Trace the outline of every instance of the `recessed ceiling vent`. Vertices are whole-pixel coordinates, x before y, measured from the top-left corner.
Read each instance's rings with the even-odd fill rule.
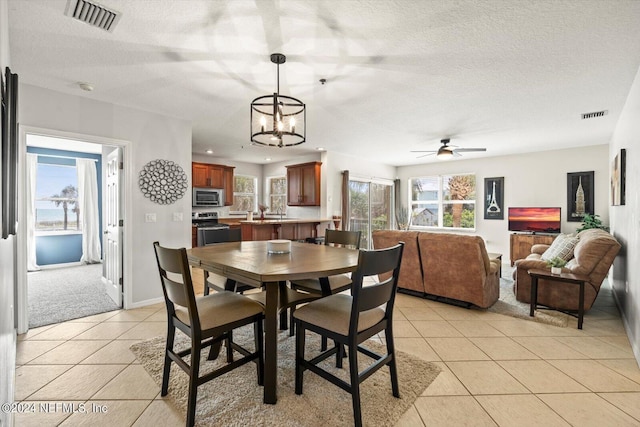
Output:
[[[107,8],[97,3],[84,0],[68,0],[64,14],[85,23],[95,27],[100,28],[111,33],[122,15],[118,12]]]
[[[586,113],[581,114],[581,118],[584,119],[589,119],[593,118],[602,117],[608,114],[608,110],[602,110],[602,111]]]

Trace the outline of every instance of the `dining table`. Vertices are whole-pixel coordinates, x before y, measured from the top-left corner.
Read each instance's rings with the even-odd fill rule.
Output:
[[[332,275],[353,272],[358,264],[358,250],[331,246],[297,242],[291,242],[290,251],[285,253],[269,253],[267,241],[240,241],[197,247],[187,250],[187,256],[190,265],[225,277],[230,281],[253,285],[257,288],[264,287],[266,291],[264,331],[264,403],[273,404],[277,403],[277,352],[278,332],[277,328],[279,308],[285,306],[287,296],[297,292],[288,288],[284,289],[283,284],[290,280],[316,278],[324,278]]]

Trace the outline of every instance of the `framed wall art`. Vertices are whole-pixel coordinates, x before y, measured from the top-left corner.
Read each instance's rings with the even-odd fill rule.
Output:
[[[572,222],[581,222],[585,214],[594,215],[594,171],[588,171],[586,172],[581,172],[567,173],[567,221]]]
[[[504,219],[504,177],[484,178],[484,219]]]
[[[612,206],[625,205],[626,175],[626,150],[621,148],[619,152],[615,157],[612,165],[611,178],[611,188]]]

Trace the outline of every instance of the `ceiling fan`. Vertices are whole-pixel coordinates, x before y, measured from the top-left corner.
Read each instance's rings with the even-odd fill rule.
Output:
[[[458,153],[467,152],[485,152],[487,148],[458,148],[452,145],[449,145],[451,139],[447,138],[440,141],[442,145],[438,150],[422,151],[410,151],[416,153],[428,153],[417,157],[418,158],[429,156],[435,154],[437,158],[443,160],[448,159],[453,157],[457,157],[462,156]]]

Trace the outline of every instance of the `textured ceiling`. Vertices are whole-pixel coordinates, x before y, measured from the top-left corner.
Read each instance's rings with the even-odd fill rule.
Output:
[[[282,1],[100,0],[103,5],[123,13],[113,33],[97,29],[63,15],[67,0],[9,0],[11,61],[22,82],[67,93],[191,120],[193,124],[193,153],[201,153],[210,148],[216,157],[259,163],[292,159],[318,147],[391,165],[403,165],[433,162],[433,157],[418,158],[411,150],[437,150],[441,138],[450,137],[454,146],[487,148],[486,153],[463,153],[468,158],[608,143],[640,62],[640,1],[561,1],[398,0],[394,1]],[[253,98],[274,92],[276,67],[268,59],[272,52],[285,53],[288,62],[280,67],[281,93],[301,99],[307,106],[307,143],[297,148],[268,148],[249,145],[249,105]],[[581,121],[581,113],[608,109],[608,116]],[[96,88],[91,92],[80,91],[76,82],[88,82]]]

